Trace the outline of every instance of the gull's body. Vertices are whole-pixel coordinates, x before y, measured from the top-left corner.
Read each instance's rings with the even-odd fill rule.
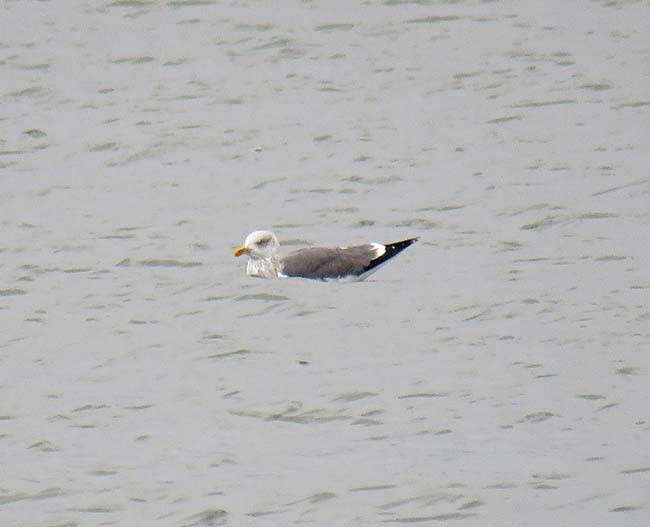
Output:
[[[288,277],[298,277],[324,280],[350,277],[361,280],[373,273],[382,265],[418,240],[418,237],[387,244],[371,243],[349,247],[337,247],[331,248],[319,247],[300,249],[283,258],[279,256],[279,243],[275,235],[269,231],[254,231],[248,235],[243,245],[234,251],[235,256],[247,254],[249,258],[246,271],[249,276],[265,278]]]

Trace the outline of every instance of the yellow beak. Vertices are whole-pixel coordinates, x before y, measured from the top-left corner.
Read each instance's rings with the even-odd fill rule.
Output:
[[[249,249],[243,246],[239,246],[241,247],[238,247],[234,250],[233,255],[237,257],[241,256],[243,254],[248,253],[251,251]]]

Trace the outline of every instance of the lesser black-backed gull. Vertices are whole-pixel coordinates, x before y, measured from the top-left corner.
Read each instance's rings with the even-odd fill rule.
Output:
[[[265,278],[288,277],[298,277],[325,280],[351,277],[357,280],[362,280],[377,270],[382,265],[418,240],[417,237],[387,244],[373,243],[348,247],[316,247],[300,249],[283,258],[278,253],[280,245],[275,235],[270,231],[259,230],[251,233],[246,237],[244,245],[235,249],[234,256],[248,255],[249,259],[246,270],[249,276]]]

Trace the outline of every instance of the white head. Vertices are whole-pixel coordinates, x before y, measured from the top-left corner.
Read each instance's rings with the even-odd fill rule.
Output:
[[[271,231],[258,230],[250,233],[246,238],[243,246],[237,248],[234,252],[234,256],[240,256],[246,253],[251,259],[264,260],[268,260],[277,255],[279,247],[279,243],[275,235]]]

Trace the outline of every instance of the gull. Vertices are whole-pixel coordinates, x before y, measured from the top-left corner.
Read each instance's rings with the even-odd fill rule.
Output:
[[[420,238],[416,237],[386,244],[372,243],[347,247],[314,247],[297,250],[284,257],[279,256],[279,243],[277,238],[272,232],[265,230],[255,230],[247,236],[243,245],[235,249],[233,254],[238,257],[244,255],[249,256],[246,271],[249,276],[264,278],[282,278],[297,277],[322,280],[347,278],[362,280],[379,269],[384,264]]]

